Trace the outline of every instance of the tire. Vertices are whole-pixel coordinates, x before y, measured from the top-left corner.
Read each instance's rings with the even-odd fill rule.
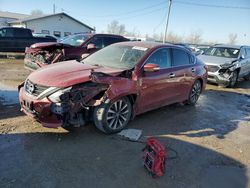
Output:
[[[248,75],[244,76],[244,78],[247,82],[248,81],[250,80],[250,73],[249,71]]]
[[[188,99],[186,102],[186,104],[191,105],[195,105],[201,93],[202,87],[201,82],[200,80],[196,80],[193,85],[190,91]]]
[[[228,87],[232,88],[236,85],[238,78],[238,71],[236,70],[231,73],[233,74],[228,85]]]
[[[132,110],[132,106],[128,98],[127,97],[123,97],[112,102],[104,103],[94,109],[94,123],[97,128],[98,129],[103,132],[107,134],[117,133],[126,127],[131,117]]]

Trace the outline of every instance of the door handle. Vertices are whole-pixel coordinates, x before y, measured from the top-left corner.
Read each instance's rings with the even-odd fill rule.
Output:
[[[197,69],[193,68],[192,67],[191,72],[195,72],[196,70]]]
[[[169,76],[169,78],[174,78],[176,75],[174,73],[170,73]]]

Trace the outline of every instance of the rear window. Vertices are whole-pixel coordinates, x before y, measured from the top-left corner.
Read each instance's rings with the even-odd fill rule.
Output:
[[[179,49],[174,49],[172,50],[173,56],[173,66],[180,66],[190,64],[190,58],[188,54],[188,53],[183,50]]]

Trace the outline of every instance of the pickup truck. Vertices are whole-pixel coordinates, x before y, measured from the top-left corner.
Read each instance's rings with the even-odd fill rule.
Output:
[[[32,34],[31,30],[26,28],[5,27],[4,27],[2,28],[0,28],[0,52],[25,52],[25,48],[30,46],[35,43],[42,42],[56,42],[56,39],[49,37],[34,37]]]

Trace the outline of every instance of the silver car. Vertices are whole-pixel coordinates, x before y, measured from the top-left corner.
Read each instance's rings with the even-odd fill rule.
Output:
[[[198,58],[202,60],[208,67],[208,81],[211,82],[216,83],[219,85],[230,87],[234,87],[237,82],[239,78],[245,78],[246,80],[250,80],[250,47],[248,46],[226,45],[215,45],[206,50],[203,54],[199,55]]]

